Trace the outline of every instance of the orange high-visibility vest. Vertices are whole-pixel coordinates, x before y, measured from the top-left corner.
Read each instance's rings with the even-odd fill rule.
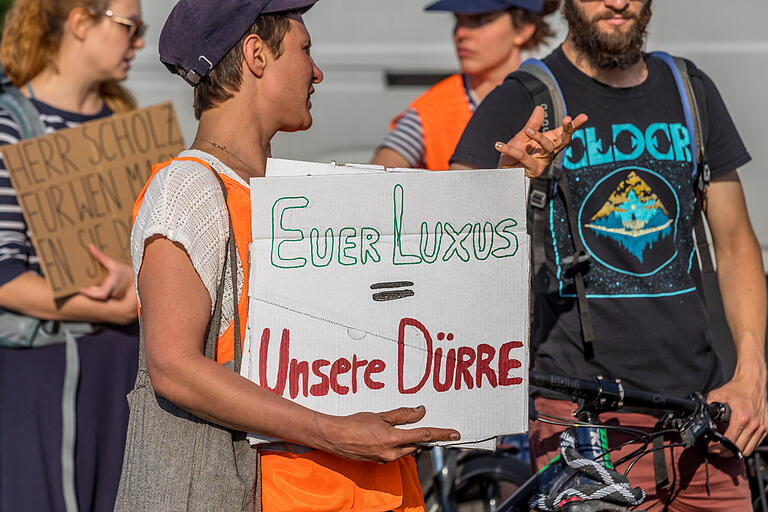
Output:
[[[425,153],[425,164],[427,169],[436,170],[445,170],[449,168],[449,161],[473,113],[467,98],[462,75],[457,74],[449,77],[435,85],[410,104],[409,109],[414,109],[419,115],[423,130]],[[390,123],[391,130],[403,116],[403,112]]]
[[[382,511],[415,512],[424,510],[424,503],[413,457],[407,456],[387,464],[381,464],[353,461],[315,450],[299,454],[271,451],[267,447],[262,449],[261,464],[263,509],[268,512],[311,511]],[[239,305],[242,333],[244,333],[247,311],[248,273],[248,247],[252,240],[250,204],[250,189],[220,172],[227,191],[227,202],[239,255],[245,278],[240,294]],[[234,321],[217,340],[216,361],[223,364],[234,359]],[[206,161],[192,157],[181,157],[152,166],[152,174],[133,207],[133,219],[135,220],[149,183],[155,175],[175,161],[193,161],[216,173]]]

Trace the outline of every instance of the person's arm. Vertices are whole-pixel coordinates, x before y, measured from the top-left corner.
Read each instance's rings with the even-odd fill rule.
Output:
[[[382,413],[361,413],[345,417],[331,416],[315,412],[276,395],[204,356],[203,345],[211,309],[211,298],[183,246],[159,235],[146,240],[142,263],[138,278],[138,286],[141,303],[147,366],[154,389],[160,395],[201,418],[236,430],[254,432],[319,449],[350,459],[384,462],[394,460],[414,450],[416,442],[459,439],[458,432],[446,429],[420,428],[408,430],[393,428],[397,425],[418,421],[424,414],[424,408],[404,408]]]
[[[392,128],[380,143],[370,163],[387,167],[406,168],[424,167],[426,156],[423,129],[420,116],[416,110],[410,108],[397,118]]]
[[[398,168],[410,168],[411,166],[410,162],[398,152],[389,147],[381,146],[377,150],[370,163],[387,167]]]
[[[708,400],[727,403],[733,409],[725,436],[734,441],[746,456],[750,454],[768,431],[768,407],[766,403],[766,364],[765,359],[766,299],[765,277],[759,245],[750,223],[743,191],[737,172],[733,171],[723,177],[713,180],[707,193],[706,212],[716,254],[718,277],[726,318],[733,337],[737,358],[737,365],[732,379],[723,386],[709,393]]]
[[[0,307],[23,314],[44,320],[78,321],[101,323],[127,324],[137,319],[137,312],[135,294],[132,286],[119,295],[105,300],[93,299],[83,294],[77,294],[62,300],[55,300],[51,289],[42,276],[34,272],[25,272],[0,286]]]
[[[453,161],[455,162],[451,162],[449,170],[470,170],[477,169],[477,167],[467,164],[461,162]]]

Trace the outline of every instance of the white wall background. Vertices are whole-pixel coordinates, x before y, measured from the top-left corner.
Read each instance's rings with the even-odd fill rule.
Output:
[[[451,14],[422,12],[426,0],[323,0],[304,17],[313,38],[313,55],[326,76],[313,97],[314,126],[309,132],[279,135],[272,146],[274,154],[281,157],[321,161],[367,161],[386,130],[389,120],[424,89],[416,87],[386,88],[385,71],[449,72],[457,67],[450,40],[452,20]],[[764,197],[768,192],[768,151],[762,119],[768,112],[768,97],[764,92],[768,77],[768,3],[764,0],[740,0],[733,2],[714,0],[656,0],[648,43],[648,50],[660,49],[690,58],[715,80],[753,158],[741,173],[754,226],[763,247],[768,247],[768,202]],[[146,48],[134,62],[128,84],[143,106],[173,99],[188,144],[193,139],[195,124],[191,109],[191,88],[180,79],[169,74],[157,59],[157,39],[165,18],[174,4],[173,0],[144,0],[144,16],[150,25]],[[559,14],[551,17],[561,27],[560,34],[564,33]]]

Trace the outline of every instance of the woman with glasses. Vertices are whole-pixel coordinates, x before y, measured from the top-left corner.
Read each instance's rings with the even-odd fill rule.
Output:
[[[560,0],[440,0],[426,7],[426,11],[448,11],[455,15],[453,39],[462,72],[449,77],[432,87],[392,121],[390,131],[380,144],[372,162],[390,167],[411,167],[444,170],[449,168],[449,161],[465,127],[477,106],[507,75],[518,68],[522,60],[522,52],[539,48],[553,32],[543,17],[557,10]]]
[[[32,348],[11,348],[0,341],[0,510],[112,510],[119,480],[128,412],[125,396],[132,386],[138,357],[137,314],[132,269],[91,247],[89,252],[109,271],[103,282],[58,301],[45,281],[16,195],[4,166],[0,166],[0,327],[12,325],[13,321],[41,321],[54,328],[66,322],[82,322],[91,333],[76,338],[80,374],[76,378],[76,405],[68,411],[65,405],[65,375],[74,367],[66,361],[64,343]],[[0,55],[8,76],[27,99],[26,104],[39,116],[40,131],[51,132],[135,108],[134,98],[119,83],[126,79],[131,61],[144,44],[139,0],[17,0],[5,19]],[[16,143],[24,134],[19,119],[0,108],[0,144]]]

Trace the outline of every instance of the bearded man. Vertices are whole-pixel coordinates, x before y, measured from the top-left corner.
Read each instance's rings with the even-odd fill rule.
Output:
[[[732,414],[725,435],[748,455],[767,433],[765,357],[766,294],[760,249],[751,227],[737,170],[751,159],[712,80],[688,62],[689,75],[700,82],[704,144],[712,179],[703,205],[712,233],[722,296],[738,359],[734,376],[726,383],[711,339],[692,233],[696,185],[683,106],[671,69],[660,59],[642,51],[653,0],[566,0],[563,9],[570,30],[563,44],[543,60],[560,86],[568,111],[587,113],[589,121],[575,133],[562,161],[577,227],[572,234],[562,195],[556,193],[546,207],[546,284],[535,289],[535,320],[532,330],[533,366],[541,371],[584,378],[600,375],[620,379],[629,386],[683,398],[697,391],[731,406]],[[641,485],[650,498],[642,507],[651,510],[752,510],[743,464],[716,444],[707,451],[697,448],[663,450],[667,462],[649,456],[641,459],[628,476],[633,485]],[[535,104],[515,73],[479,105],[452,157],[453,168],[496,168],[503,143],[523,126]],[[577,237],[591,257],[583,274],[594,337],[591,354],[584,346],[577,296],[565,257],[573,253]],[[560,428],[535,422],[531,427],[531,457],[539,467],[557,453]],[[620,413],[601,417],[616,424],[651,431],[659,419],[640,413]],[[548,397],[536,397],[536,410],[568,419],[575,408],[570,403]],[[636,444],[611,455],[616,461],[635,448]]]

